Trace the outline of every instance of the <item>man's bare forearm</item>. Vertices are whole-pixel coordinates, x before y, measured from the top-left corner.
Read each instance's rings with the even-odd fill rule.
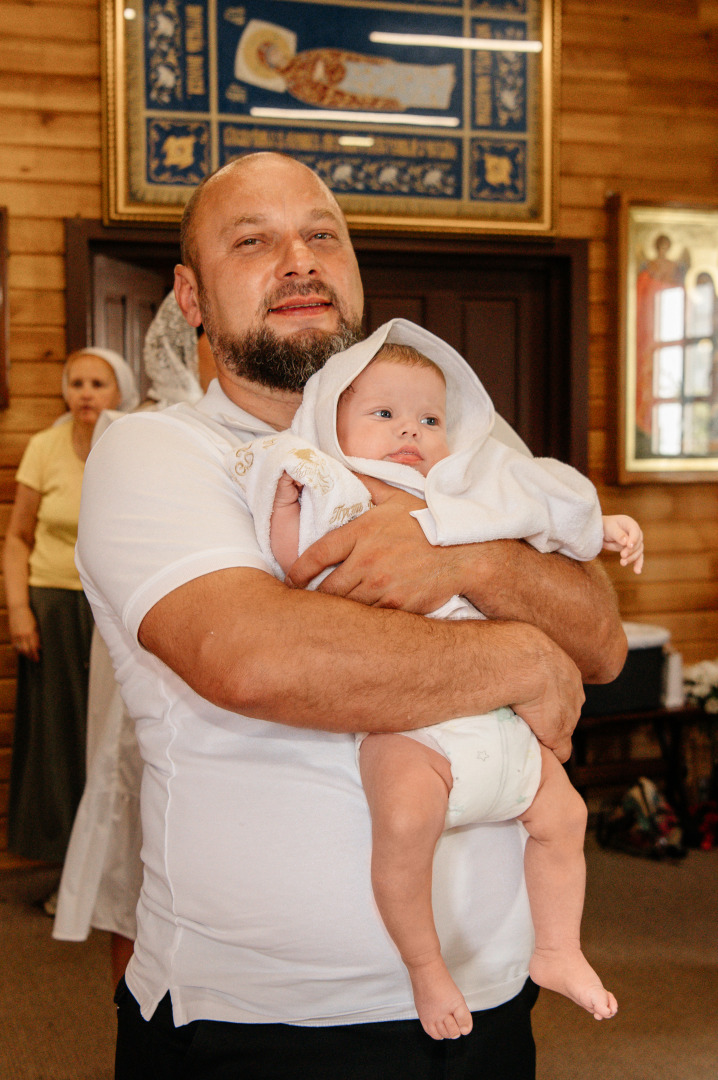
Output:
[[[568,653],[577,665],[585,682],[607,683],[618,676],[625,660],[627,646],[613,589],[606,574],[598,563],[582,563],[557,554],[541,554],[523,541],[498,541],[465,547],[462,574],[464,581],[463,594],[489,618],[513,619],[529,623],[539,628]],[[461,548],[452,550],[460,556]]]
[[[619,675],[627,648],[612,587],[599,565],[580,563],[557,554],[541,554],[521,540],[506,540],[432,548],[410,511],[424,506],[417,498],[364,477],[378,508],[326,535],[306,550],[288,574],[288,583],[303,589],[325,567],[337,567],[321,584],[321,591],[352,598],[362,603],[425,613],[436,610],[454,594],[464,595],[489,618],[521,621],[539,627],[572,657],[586,682],[607,682]]]
[[[259,570],[227,570],[211,574],[180,587],[152,608],[139,629],[142,644],[167,664],[199,694],[223,708],[262,719],[336,732],[407,730],[509,704],[529,722],[539,737],[565,758],[583,697],[576,665],[539,630],[518,622],[439,622],[404,612],[368,607],[341,598],[290,590]]]

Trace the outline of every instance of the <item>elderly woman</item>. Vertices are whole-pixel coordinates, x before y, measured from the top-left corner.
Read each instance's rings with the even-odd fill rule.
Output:
[[[31,437],[16,474],[17,491],[5,542],[3,561],[11,641],[18,653],[18,685],[10,789],[8,846],[12,851],[29,858],[58,863],[63,859],[84,783],[87,680],[92,617],[73,561],[83,473],[98,418],[105,409],[131,408],[138,402],[133,373],[119,354],[104,349],[86,348],[70,354],[64,368],[62,386],[69,412],[56,425]]]

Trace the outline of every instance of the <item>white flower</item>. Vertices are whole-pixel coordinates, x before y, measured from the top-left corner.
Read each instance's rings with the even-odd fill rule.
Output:
[[[718,714],[718,660],[705,660],[690,666],[684,669],[684,681],[686,692],[689,698],[701,704],[706,712]]]

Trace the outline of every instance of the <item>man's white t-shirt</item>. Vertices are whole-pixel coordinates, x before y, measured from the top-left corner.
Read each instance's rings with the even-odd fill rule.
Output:
[[[124,700],[135,721],[143,761],[142,804],[144,881],[138,909],[138,937],[125,980],[147,1019],[169,989],[177,1025],[199,1019],[327,1025],[416,1017],[408,974],[376,911],[370,884],[370,818],[355,759],[354,736],[303,729],[246,717],[211,705],[136,641],[142,617],[165,595],[196,577],[237,566],[270,573],[257,545],[252,518],[225,466],[226,451],[272,430],[234,405],[214,382],[198,406],[177,405],[163,412],[131,415],[112,424],[90,455],[85,472],[77,554],[78,569],[100,630],[109,647]],[[434,910],[444,956],[472,1011],[496,1006],[518,994],[526,978],[533,937],[523,877],[524,829],[516,822],[467,826],[442,835],[434,864]],[[261,632],[262,611],[246,611],[240,595],[228,598],[249,634]]]

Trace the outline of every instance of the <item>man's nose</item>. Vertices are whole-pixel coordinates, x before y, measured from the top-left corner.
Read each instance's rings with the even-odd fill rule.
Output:
[[[306,276],[317,272],[315,255],[309,245],[300,237],[294,237],[289,239],[283,244],[277,268],[277,276],[281,277],[294,276]]]

